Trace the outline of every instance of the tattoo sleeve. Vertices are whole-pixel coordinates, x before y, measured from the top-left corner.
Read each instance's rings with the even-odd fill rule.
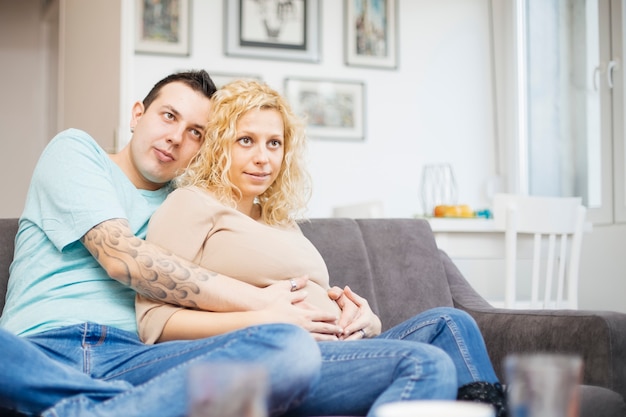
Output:
[[[147,243],[133,234],[126,219],[113,219],[101,223],[90,230],[84,235],[81,241],[88,250],[112,278],[132,288],[136,291],[148,297],[165,302],[185,307],[198,308],[198,301],[200,297],[200,285],[216,274],[187,261],[156,245]]]

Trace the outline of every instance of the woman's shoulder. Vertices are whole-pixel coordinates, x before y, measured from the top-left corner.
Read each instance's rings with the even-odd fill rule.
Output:
[[[173,189],[163,203],[156,211],[152,217],[151,224],[153,223],[161,225],[165,223],[173,223],[171,219],[176,219],[175,225],[183,226],[190,230],[199,231],[206,230],[207,227],[212,227],[216,220],[223,212],[223,206],[217,202],[213,196],[205,190],[200,187],[192,186],[186,186]]]
[[[169,198],[180,200],[202,201],[208,203],[219,203],[215,196],[208,190],[199,186],[191,185],[176,188],[171,192]]]
[[[190,185],[176,188],[167,196],[166,203],[180,208],[181,212],[188,213],[202,214],[204,217],[209,214],[216,215],[222,215],[233,210],[222,203],[218,199],[212,192],[200,186]]]

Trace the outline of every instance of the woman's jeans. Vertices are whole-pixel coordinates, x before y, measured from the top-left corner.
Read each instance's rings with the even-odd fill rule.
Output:
[[[373,416],[376,408],[382,404],[393,401],[423,399],[455,399],[460,386],[476,381],[497,382],[482,336],[473,318],[463,311],[453,308],[443,307],[425,311],[372,339],[346,342],[320,342],[322,357],[322,377],[302,406],[288,413],[289,416],[334,415]]]
[[[0,330],[0,344],[3,354],[0,358],[0,404],[35,413],[55,403],[43,416],[76,416],[82,413],[92,416],[181,416],[186,412],[185,384],[187,369],[197,361],[218,361],[245,360],[261,362],[270,372],[271,414],[276,415],[290,407],[297,406],[312,382],[311,392],[301,406],[290,412],[288,416],[323,415],[372,415],[376,407],[387,402],[417,399],[455,399],[458,387],[474,381],[497,382],[478,326],[469,315],[457,309],[444,307],[426,311],[372,339],[346,342],[323,342],[316,345],[305,331],[286,325],[258,326],[216,337],[197,341],[170,342],[149,346],[141,344],[135,336],[118,330],[89,324],[70,327],[23,339]],[[317,380],[320,362],[319,349],[322,354],[321,379]]]
[[[192,341],[177,341],[145,346],[136,335],[110,327],[87,323],[45,332],[34,336],[22,338],[0,329],[0,407],[16,409],[24,413],[59,417],[88,416],[117,417],[148,416],[152,417],[185,416],[187,412],[186,379],[189,368],[200,362],[242,361],[259,363],[267,368],[271,393],[269,400],[270,415],[280,415],[288,408],[300,404],[313,383],[320,377],[320,353],[318,345],[307,332],[295,326],[284,324],[256,326],[210,338]]]

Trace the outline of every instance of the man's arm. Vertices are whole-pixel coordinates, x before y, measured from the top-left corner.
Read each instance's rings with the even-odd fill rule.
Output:
[[[285,297],[276,301],[266,308],[254,311],[221,312],[203,311],[188,309],[182,309],[175,312],[166,322],[158,341],[196,339],[209,337],[255,325],[275,323],[287,323],[297,325],[306,330],[318,341],[336,341],[342,329],[334,323],[334,314],[318,309],[309,309],[292,303]]]
[[[219,312],[257,310],[265,307],[282,294],[291,292],[291,285],[288,281],[262,289],[251,285],[202,268],[134,235],[126,219],[113,219],[102,222],[91,229],[80,239],[82,243],[112,278],[148,297],[175,305]],[[299,290],[306,285],[306,279],[296,279]],[[292,292],[294,299],[298,296]]]

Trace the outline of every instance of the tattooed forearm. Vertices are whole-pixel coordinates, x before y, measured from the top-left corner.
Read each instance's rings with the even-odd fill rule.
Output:
[[[102,223],[89,230],[81,240],[87,249],[102,266],[111,277],[128,286],[148,297],[169,303],[197,309],[200,292],[199,284],[210,279],[214,274],[176,256],[170,252],[155,245],[150,245],[133,235],[127,221],[123,219],[114,219]]]

